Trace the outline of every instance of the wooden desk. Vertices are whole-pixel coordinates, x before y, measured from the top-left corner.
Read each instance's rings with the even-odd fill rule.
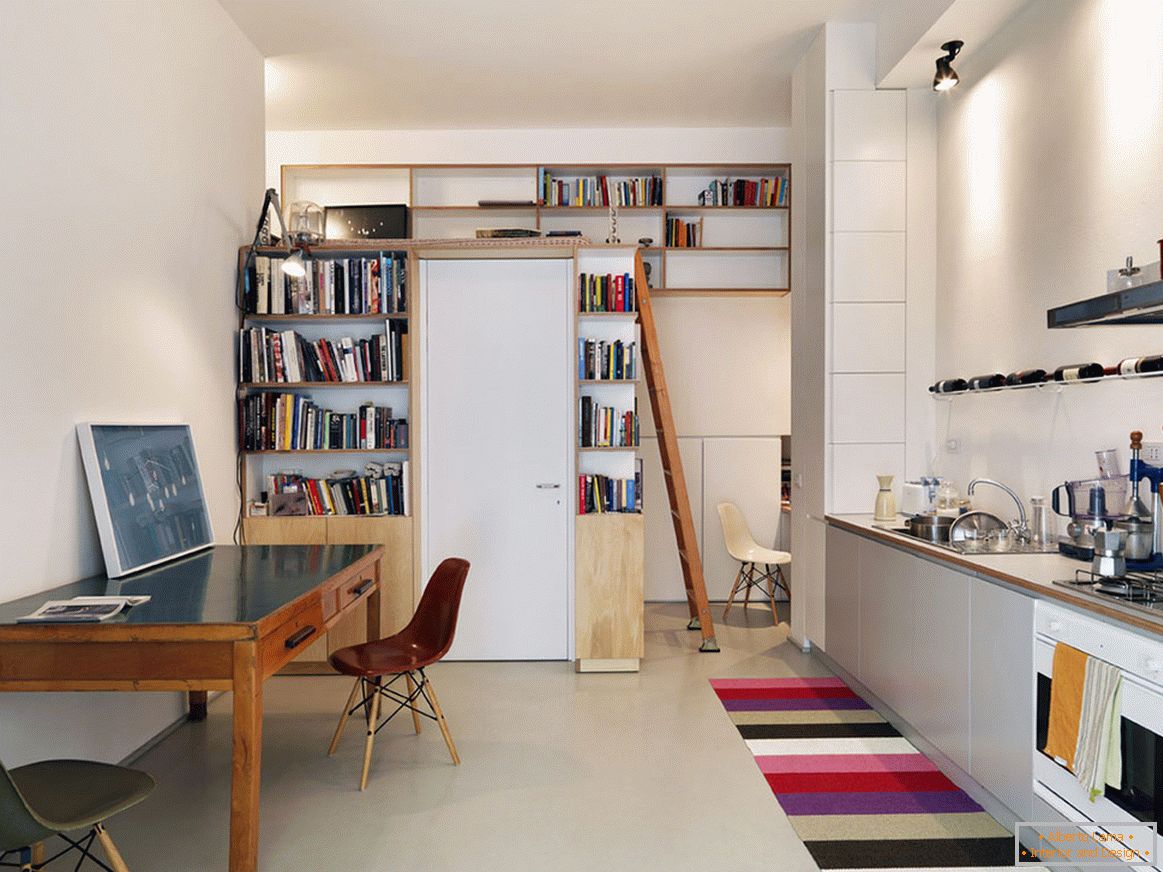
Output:
[[[257,872],[263,699],[263,681],[366,599],[368,638],[380,638],[380,569],[385,549],[371,545],[277,545],[273,546],[219,546],[169,565],[116,581],[101,575],[0,606],[0,691],[188,691],[194,720],[204,715],[207,692],[233,691],[233,748],[229,869],[233,872]],[[149,594],[153,600],[132,610],[125,619],[99,624],[14,624],[15,618],[35,610],[44,600],[103,594]]]

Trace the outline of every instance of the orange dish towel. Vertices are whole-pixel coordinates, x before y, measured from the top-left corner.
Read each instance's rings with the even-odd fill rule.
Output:
[[[1052,683],[1047,740],[1044,752],[1065,762],[1068,769],[1074,772],[1074,760],[1077,746],[1088,655],[1066,644],[1060,642],[1055,645],[1052,668]]]

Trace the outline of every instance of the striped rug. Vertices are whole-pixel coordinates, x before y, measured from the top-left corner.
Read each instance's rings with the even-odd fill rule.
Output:
[[[1014,866],[1014,837],[950,780],[939,769],[838,678],[823,678],[711,679],[711,685],[754,756],[758,766],[801,840],[822,869]]]

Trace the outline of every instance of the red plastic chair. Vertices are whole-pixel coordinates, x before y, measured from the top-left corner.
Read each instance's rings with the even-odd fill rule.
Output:
[[[349,717],[362,707],[367,724],[366,746],[360,783],[360,791],[366,788],[375,734],[391,719],[405,709],[411,711],[416,734],[421,732],[420,716],[437,721],[454,764],[459,765],[460,760],[431,682],[423,669],[443,658],[452,645],[461,596],[470,565],[465,559],[447,558],[437,567],[425,589],[413,618],[403,630],[390,637],[340,649],[331,655],[330,662],[335,669],[357,679],[342,713],[328,753],[334,755]],[[381,722],[380,707],[382,698],[386,698],[397,707]],[[407,694],[393,686],[402,677],[406,680]],[[418,706],[421,699],[427,706],[427,711]]]

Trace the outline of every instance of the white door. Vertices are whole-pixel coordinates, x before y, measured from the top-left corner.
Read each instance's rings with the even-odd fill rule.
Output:
[[[447,556],[465,557],[471,564],[450,659],[468,660],[565,659],[571,658],[572,565],[571,561],[573,433],[572,333],[572,260],[432,260],[423,262],[424,352],[422,429],[424,433],[422,523],[424,578]]]

